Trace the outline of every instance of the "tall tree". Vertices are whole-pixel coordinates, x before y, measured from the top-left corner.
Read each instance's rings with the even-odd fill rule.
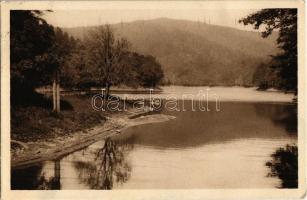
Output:
[[[50,83],[50,77],[55,69],[55,63],[56,61],[50,53],[55,40],[55,34],[52,26],[48,24],[45,20],[41,18],[42,12],[38,11],[20,10],[15,10],[10,12],[10,44],[11,78],[11,97],[12,103],[20,99],[21,95],[24,102],[28,100],[36,87]]]
[[[120,70],[119,66],[123,57],[128,51],[128,44],[127,40],[123,39],[124,38],[118,39],[115,38],[114,33],[109,25],[105,25],[97,28],[91,33],[88,39],[87,44],[89,45],[90,57],[89,55],[90,64],[97,69],[98,81],[100,84],[106,87],[106,97],[110,96],[109,95],[109,90],[112,85],[118,84],[120,77],[124,72]]]
[[[73,38],[68,36],[67,32],[63,32],[60,28],[56,28],[55,31],[55,41],[52,52],[55,57],[57,63],[56,64],[56,69],[53,75],[53,110],[57,112],[61,111],[60,110],[60,86],[61,72],[65,70],[65,64],[73,49],[75,44],[73,43],[75,42]],[[66,74],[68,78],[69,77],[73,74]],[[64,81],[67,78],[65,77]]]
[[[278,35],[277,42],[278,46],[281,51],[280,53],[272,57],[274,61],[271,66],[281,80],[277,80],[279,89],[290,90],[294,90],[297,94],[297,9],[286,9],[263,9],[244,18],[238,21],[246,25],[250,24],[253,25],[254,29],[259,29],[263,24],[264,28],[264,31],[262,31],[262,37],[267,37],[275,30],[279,32],[279,37]]]

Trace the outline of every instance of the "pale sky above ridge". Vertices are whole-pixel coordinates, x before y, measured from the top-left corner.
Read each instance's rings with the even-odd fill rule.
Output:
[[[105,23],[111,24],[123,22],[130,22],[138,20],[148,20],[160,18],[180,19],[203,22],[210,24],[224,26],[246,30],[253,30],[251,26],[244,26],[243,24],[239,24],[238,20],[258,10],[232,10],[228,9],[220,10],[152,10],[148,9],[144,10],[129,10],[125,9],[126,10],[59,10],[45,13],[43,17],[49,23],[55,26],[60,27],[66,27],[64,28],[72,27],[89,26],[107,24]]]

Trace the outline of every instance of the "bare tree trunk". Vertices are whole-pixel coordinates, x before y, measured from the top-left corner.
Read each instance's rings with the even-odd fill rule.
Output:
[[[57,92],[57,96],[56,94],[57,98],[57,107],[56,112],[60,112],[60,81],[59,72],[57,72],[57,90],[56,88]]]
[[[108,98],[110,94],[110,84],[108,82],[106,85],[106,98]]]
[[[54,167],[54,177],[53,182],[52,189],[60,189],[61,187],[60,181],[61,179],[61,173],[60,160],[55,160]]]
[[[57,105],[56,100],[56,73],[53,78],[53,111],[56,111],[57,110],[56,107],[57,106],[56,103]]]
[[[58,113],[59,111],[60,113],[60,91],[59,76],[59,72],[57,71],[54,76],[53,83],[53,111]]]
[[[107,105],[110,91],[110,87],[109,83],[106,83],[105,92],[103,93],[104,97],[103,95],[104,103],[104,109],[107,110]]]

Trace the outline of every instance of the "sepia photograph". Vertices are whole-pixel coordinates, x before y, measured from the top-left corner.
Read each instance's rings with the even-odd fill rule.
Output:
[[[83,191],[113,191],[146,190],[181,191],[219,189],[222,194],[223,189],[264,190],[273,192],[280,197],[286,194],[301,197],[305,191],[305,135],[303,127],[306,122],[303,105],[305,101],[304,68],[304,17],[303,1],[266,3],[238,2],[231,6],[227,1],[213,2],[97,2],[97,6],[88,2],[22,3],[3,4],[1,27],[2,31],[1,96],[1,160],[1,186],[6,185],[4,191],[26,194],[37,191],[52,190],[67,191],[65,198],[72,198],[75,194],[66,190]],[[57,196],[45,196],[52,199]]]

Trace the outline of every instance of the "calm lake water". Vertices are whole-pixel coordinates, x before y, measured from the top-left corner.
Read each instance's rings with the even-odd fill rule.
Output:
[[[12,189],[157,189],[246,188],[275,188],[281,186],[281,180],[277,177],[267,177],[270,170],[265,164],[272,159],[271,156],[278,148],[297,143],[297,120],[296,116],[297,110],[296,106],[283,102],[276,103],[264,102],[241,102],[235,101],[229,102],[225,101],[220,103],[220,111],[216,111],[214,102],[209,103],[210,111],[192,111],[191,100],[180,100],[179,104],[185,103],[186,111],[180,112],[163,109],[159,113],[176,116],[173,120],[161,123],[147,124],[129,128],[119,135],[98,142],[86,148],[54,161],[49,161],[25,168],[12,170],[12,176],[11,183]]]

